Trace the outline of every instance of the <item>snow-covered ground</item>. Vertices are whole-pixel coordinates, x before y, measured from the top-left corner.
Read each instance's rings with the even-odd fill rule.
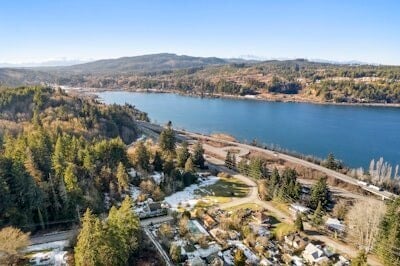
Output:
[[[68,246],[69,245],[69,241],[67,240],[61,240],[63,241],[58,241],[45,243],[41,244],[36,244],[29,246],[25,249],[26,252],[30,252],[47,250],[54,249],[62,249]]]
[[[35,253],[31,256],[30,261],[31,265],[54,265],[58,266],[67,265],[65,256],[68,252],[62,250],[69,245],[69,240],[64,240],[62,241],[58,241],[41,244],[32,245],[27,247],[25,250],[26,253]]]
[[[151,175],[151,177],[156,184],[159,185],[160,185],[161,181],[163,181],[164,177],[164,174],[163,173],[155,172]]]
[[[218,177],[214,176],[208,176],[210,177],[203,179],[205,180],[199,179],[201,181],[197,184],[191,184],[193,185],[187,187],[183,190],[175,193],[165,198],[165,201],[170,205],[172,209],[177,209],[179,205],[183,206],[184,207],[193,208],[199,200],[200,196],[195,194],[195,191],[202,187],[204,187],[212,185],[216,183],[219,179]]]

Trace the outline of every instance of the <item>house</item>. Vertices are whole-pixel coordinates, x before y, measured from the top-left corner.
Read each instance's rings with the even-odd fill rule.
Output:
[[[322,264],[329,261],[328,257],[326,257],[322,249],[319,247],[311,243],[309,243],[306,247],[302,254],[302,255],[305,260],[306,261],[312,264]]]
[[[217,223],[210,215],[206,214],[203,217],[203,223],[207,229],[213,228]]]
[[[297,234],[292,234],[284,237],[286,245],[297,250],[299,249],[303,249],[306,246],[307,242]]]
[[[328,218],[325,224],[326,228],[329,230],[339,233],[344,233],[345,231],[345,225],[341,223],[338,219],[330,218]]]

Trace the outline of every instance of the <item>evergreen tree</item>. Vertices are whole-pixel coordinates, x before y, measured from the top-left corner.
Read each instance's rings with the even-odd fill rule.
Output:
[[[43,182],[43,173],[39,170],[35,161],[32,154],[32,153],[28,146],[26,149],[26,159],[24,164],[27,171],[34,179],[37,185],[38,184],[42,182]]]
[[[231,152],[228,150],[226,154],[225,162],[225,166],[228,168],[231,168],[232,166],[232,159]]]
[[[69,163],[65,170],[64,179],[65,186],[67,190],[67,192],[72,192],[81,190],[78,184],[77,170],[75,165],[71,163]]]
[[[326,177],[322,177],[312,186],[311,190],[310,201],[309,203],[310,207],[314,209],[317,208],[318,204],[322,204],[321,205],[324,210],[327,206],[330,200],[330,191],[327,184],[326,179]]]
[[[153,165],[154,171],[161,172],[163,169],[163,161],[159,152],[157,151],[156,151],[154,156]]]
[[[261,159],[257,157],[254,157],[250,159],[249,168],[249,176],[256,179],[260,179],[264,177],[265,177],[265,171],[263,163]]]
[[[325,161],[323,165],[327,168],[329,169],[336,170],[340,169],[342,167],[340,161],[336,160],[333,153],[329,153],[326,160]]]
[[[163,173],[168,176],[170,176],[172,172],[174,169],[174,164],[172,159],[171,158],[168,158],[164,161],[163,166]]]
[[[194,145],[193,154],[193,163],[201,169],[205,168],[204,167],[205,160],[204,157],[204,150],[200,142],[197,142],[195,146]]]
[[[177,151],[177,166],[183,168],[188,159],[190,155],[188,148],[188,144],[185,140],[184,142],[182,142],[181,146]]]
[[[74,257],[75,259],[75,265],[80,266],[95,266],[100,265],[100,257],[99,250],[102,242],[101,238],[102,232],[100,221],[93,215],[89,209],[87,209],[83,217],[82,222],[82,227],[78,236]]]
[[[172,123],[169,122],[167,125],[160,134],[159,139],[159,146],[162,152],[168,156],[170,155],[174,155],[175,153],[176,142],[175,133],[172,128]]]
[[[390,203],[388,207],[385,215],[382,221],[379,234],[377,240],[376,246],[376,250],[378,255],[381,259],[384,265],[400,265],[400,202],[400,198],[396,198],[393,202]]]
[[[248,175],[248,161],[245,159],[241,159],[239,163],[238,164],[238,170],[241,174],[246,175]]]
[[[315,226],[320,226],[323,222],[323,213],[322,206],[321,202],[319,202],[315,211],[311,218],[312,224]]]
[[[298,232],[302,232],[304,231],[304,227],[302,217],[303,216],[299,213],[297,213],[295,222],[294,223],[295,227]]]
[[[120,192],[128,190],[129,186],[129,176],[124,166],[121,161],[118,165],[117,170],[116,176],[117,178],[119,190]]]
[[[232,164],[231,162],[233,169],[236,169],[237,164],[236,161],[236,156],[234,153],[232,156]]]
[[[147,171],[149,170],[149,153],[147,150],[146,146],[145,146],[143,141],[140,141],[135,144],[135,148],[133,153],[132,156],[132,162],[134,166],[140,169]]]

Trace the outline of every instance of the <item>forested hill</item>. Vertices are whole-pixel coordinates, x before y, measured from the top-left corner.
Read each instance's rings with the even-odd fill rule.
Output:
[[[121,175],[126,178],[126,167],[129,167],[125,144],[134,140],[140,133],[135,123],[137,119],[147,120],[147,115],[137,110],[132,106],[103,105],[90,98],[84,99],[66,94],[62,91],[39,87],[24,87],[15,89],[4,88],[0,90],[0,140],[0,226],[13,225],[29,230],[47,227],[63,221],[76,221],[79,213],[89,207],[97,213],[104,208],[104,196],[106,192],[118,198],[118,187],[122,184]]]
[[[15,69],[0,69],[0,85],[46,84],[109,89],[125,89],[129,90],[148,89],[165,90],[191,94],[232,95],[256,95],[262,99],[284,101],[327,102],[342,103],[400,103],[400,66],[353,65],[322,63],[312,62],[302,59],[280,61],[274,60],[261,62],[236,59],[207,58],[186,56],[180,56],[173,54],[153,54],[140,56],[96,61],[72,66],[62,67]]]
[[[214,57],[195,57],[183,55],[180,56],[175,54],[162,53],[160,54],[154,54],[130,57],[125,57],[114,59],[110,59],[100,60],[92,62],[70,66],[62,68],[63,71],[70,71],[76,73],[137,73],[158,72],[174,70],[180,69],[202,67],[210,65],[220,65],[229,63],[226,60]]]

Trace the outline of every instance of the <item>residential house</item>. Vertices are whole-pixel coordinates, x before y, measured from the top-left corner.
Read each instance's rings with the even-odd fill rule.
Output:
[[[325,224],[325,225],[327,229],[341,234],[345,232],[345,225],[337,219],[332,218],[328,218]]]
[[[309,263],[313,264],[317,264],[317,265],[325,263],[329,261],[328,257],[326,256],[321,248],[311,243],[309,243],[306,247],[302,254],[303,258]]]

